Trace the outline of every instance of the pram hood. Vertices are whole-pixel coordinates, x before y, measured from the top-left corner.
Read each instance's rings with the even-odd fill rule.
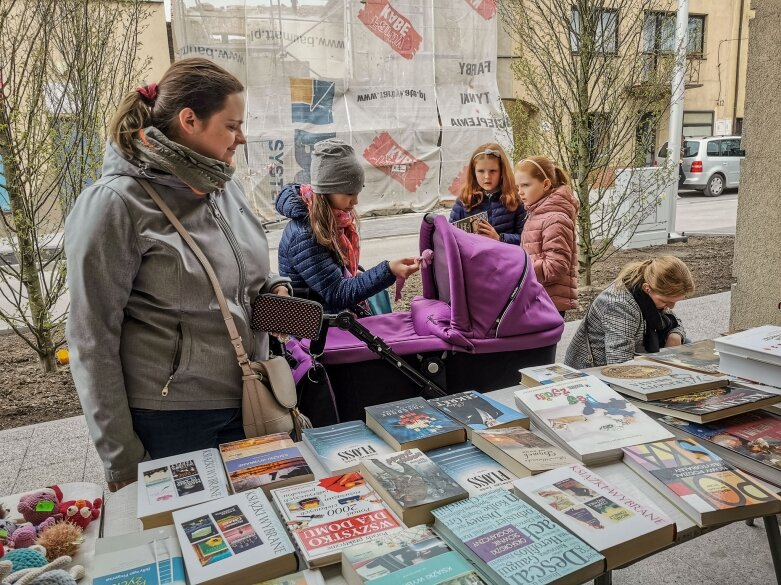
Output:
[[[436,216],[432,222],[424,220],[420,233],[420,250],[430,249],[434,251],[433,262],[422,269],[423,299],[415,299],[411,308],[413,320],[418,328],[424,316],[415,313],[430,312],[426,317],[429,332],[455,342],[454,338],[478,339],[505,338],[559,330],[563,329],[563,321],[550,298],[537,280],[530,258],[520,246],[507,244],[474,234],[467,233],[450,225],[444,216]],[[450,315],[442,314],[444,307],[439,303],[436,317],[430,313],[434,299],[447,303]]]

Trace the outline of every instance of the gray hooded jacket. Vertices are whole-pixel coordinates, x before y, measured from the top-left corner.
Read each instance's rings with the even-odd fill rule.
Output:
[[[65,246],[71,302],[66,332],[70,351],[71,370],[92,438],[103,461],[108,481],[122,481],[136,478],[136,466],[146,452],[133,429],[130,408],[167,410],[240,408],[242,390],[241,374],[212,288],[197,258],[134,178],[147,177],[211,261],[249,356],[265,360],[268,352],[268,334],[249,330],[251,303],[257,294],[268,292],[289,280],[270,274],[268,245],[260,220],[255,217],[239,184],[230,180],[222,192],[197,197],[178,177],[153,171],[123,157],[112,143],[107,145],[101,179],[81,193],[65,225]]]

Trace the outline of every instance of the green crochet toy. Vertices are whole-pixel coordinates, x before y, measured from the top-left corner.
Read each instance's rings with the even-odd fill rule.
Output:
[[[0,562],[0,585],[76,585],[77,581],[84,576],[84,568],[79,565],[75,565],[68,571],[62,569],[73,560],[68,556],[61,556],[48,564],[43,547],[36,545],[30,548],[11,550]]]

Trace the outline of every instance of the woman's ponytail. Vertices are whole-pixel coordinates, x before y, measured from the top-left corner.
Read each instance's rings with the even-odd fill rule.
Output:
[[[133,90],[124,97],[110,123],[109,130],[109,136],[123,154],[129,158],[133,158],[133,139],[137,137],[140,130],[151,124],[151,107],[137,90]]]

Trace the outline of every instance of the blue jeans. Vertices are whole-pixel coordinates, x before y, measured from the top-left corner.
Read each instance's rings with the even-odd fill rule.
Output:
[[[134,429],[152,459],[160,458],[208,448],[217,448],[219,444],[244,439],[245,435],[242,422],[241,409],[195,410],[180,410],[164,411],[130,408]]]

